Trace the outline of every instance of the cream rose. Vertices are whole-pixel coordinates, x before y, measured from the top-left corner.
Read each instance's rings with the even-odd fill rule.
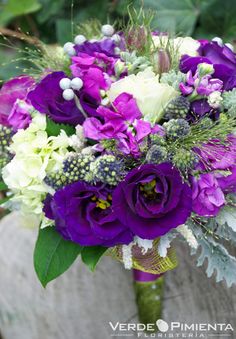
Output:
[[[175,89],[167,84],[163,84],[159,82],[159,76],[157,75],[149,69],[144,70],[146,71],[140,72],[136,75],[131,75],[124,78],[112,84],[110,89],[108,92],[109,101],[113,102],[118,95],[125,92],[133,95],[136,100],[137,100],[137,104],[144,117],[145,121],[149,121],[152,123],[158,122],[161,118],[165,107],[170,100],[178,96],[179,94]]]

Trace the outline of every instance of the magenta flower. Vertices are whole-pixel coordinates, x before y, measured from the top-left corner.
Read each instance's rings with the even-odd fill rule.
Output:
[[[201,174],[199,179],[192,178],[192,207],[194,212],[201,216],[210,217],[215,216],[219,213],[220,209],[225,203],[225,199],[224,194],[216,178],[213,174],[207,174]]]
[[[82,78],[84,85],[82,90],[93,98],[100,102],[101,100],[100,90],[107,90],[111,83],[109,76],[114,74],[114,65],[117,60],[102,53],[94,52],[92,56],[88,54],[83,53],[79,53],[78,56],[72,57],[72,62],[71,69],[73,76]]]
[[[14,126],[15,129],[18,129],[17,122],[12,120],[11,118],[11,122],[8,121],[8,117],[11,113],[14,105],[16,103],[17,99],[24,100],[26,99],[28,93],[35,83],[33,78],[28,76],[23,75],[10,80],[3,85],[0,91],[0,100],[1,104],[0,107],[0,124],[7,126]],[[18,119],[17,113],[15,113],[14,118],[20,121],[20,125],[22,122],[21,118]]]
[[[9,124],[12,126],[14,131],[16,131],[19,129],[24,129],[28,127],[32,119],[31,118],[30,112],[34,109],[33,108],[30,104],[23,100],[17,99],[13,106],[13,107],[9,116],[8,119]]]
[[[85,137],[99,141],[103,139],[115,139],[119,141],[118,148],[125,154],[131,154],[135,156],[139,156],[139,145],[147,135],[151,133],[152,129],[150,123],[140,119],[142,116],[140,111],[133,96],[127,93],[123,93],[117,97],[113,103],[114,109],[108,108],[101,106],[97,109],[97,113],[105,120],[102,122],[96,118],[87,118],[83,125]]]

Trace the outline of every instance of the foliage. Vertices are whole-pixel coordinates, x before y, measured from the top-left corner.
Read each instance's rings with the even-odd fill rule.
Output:
[[[67,270],[75,260],[80,253],[82,249],[82,247],[72,242],[64,240],[59,233],[56,232],[54,227],[47,227],[40,230],[34,253],[34,262],[35,270],[40,281],[45,288],[47,283],[56,278]]]

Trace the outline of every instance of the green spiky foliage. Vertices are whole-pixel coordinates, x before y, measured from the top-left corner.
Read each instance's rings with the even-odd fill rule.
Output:
[[[120,55],[125,64],[125,65],[126,70],[127,68],[128,74],[137,74],[138,72],[143,71],[149,67],[152,67],[152,65],[150,61],[146,56],[137,56],[135,51],[131,52],[121,52]]]
[[[83,22],[76,26],[75,31],[76,35],[79,34],[84,35],[88,40],[93,39],[97,39],[101,38],[101,28],[102,26],[100,21],[96,19],[91,19],[89,20],[85,20],[87,21]]]
[[[125,38],[127,47],[130,52],[136,51],[138,56],[146,56],[150,55],[151,48],[153,47],[152,33],[151,24],[153,20],[154,16],[154,12],[150,10],[145,12],[142,7],[138,10],[130,6],[129,5],[128,10],[129,20],[127,25],[125,26],[124,31]]]

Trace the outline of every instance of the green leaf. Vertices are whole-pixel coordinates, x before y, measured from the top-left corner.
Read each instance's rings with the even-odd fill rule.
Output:
[[[0,6],[0,25],[5,25],[13,19],[18,16],[24,15],[35,12],[41,8],[41,6],[38,0],[8,0],[8,1],[1,5]]]
[[[82,261],[89,267],[91,271],[94,271],[96,267],[96,266],[100,259],[107,250],[107,248],[106,247],[96,246],[91,246],[87,247],[84,247],[81,254]]]
[[[227,205],[222,209],[221,210],[219,214],[218,214],[216,218],[217,222],[221,225],[224,225],[225,223],[234,231],[232,232],[236,232],[236,208],[228,205],[227,207]]]
[[[5,190],[9,187],[2,181],[0,181],[0,191]]]
[[[58,232],[56,232],[55,227],[47,227],[39,230],[39,235],[36,244],[34,254],[34,264],[35,270],[40,281],[45,288],[47,283],[51,281],[56,278],[63,273],[70,267],[80,253],[81,253],[82,247],[74,242],[64,240]]]
[[[60,124],[56,123],[47,117],[47,124],[46,131],[49,137],[50,136],[57,136],[60,134],[61,130],[64,130],[69,137],[75,133],[75,127],[70,125],[64,124]]]

